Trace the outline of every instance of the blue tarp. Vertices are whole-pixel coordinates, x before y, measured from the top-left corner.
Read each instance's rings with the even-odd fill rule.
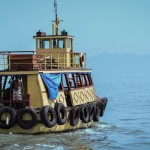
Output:
[[[46,74],[40,73],[41,76],[43,80],[48,91],[49,99],[51,100],[56,99],[57,95],[58,95],[58,91],[60,90],[58,90],[61,80],[61,74]]]

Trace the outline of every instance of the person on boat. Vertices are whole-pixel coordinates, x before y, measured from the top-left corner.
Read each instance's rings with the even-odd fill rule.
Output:
[[[22,100],[23,88],[23,84],[21,79],[18,75],[17,77],[16,75],[15,80],[12,80],[8,81],[12,84],[11,87],[12,85],[13,96],[13,100]]]
[[[70,88],[73,88],[73,81],[72,74],[68,74],[68,78],[70,86]]]

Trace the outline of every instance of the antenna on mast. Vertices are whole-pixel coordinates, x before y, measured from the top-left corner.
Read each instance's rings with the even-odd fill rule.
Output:
[[[60,20],[58,17],[58,14],[57,9],[58,11],[57,7],[58,5],[57,0],[54,0],[54,4],[55,14],[55,21],[52,21],[56,23],[52,25],[52,29],[53,33],[51,34],[55,35],[59,35],[59,23],[64,20]]]
[[[54,5],[55,11],[55,15],[57,18],[57,2],[58,1],[54,0]]]

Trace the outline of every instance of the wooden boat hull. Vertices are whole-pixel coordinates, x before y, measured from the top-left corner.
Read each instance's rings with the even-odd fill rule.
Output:
[[[80,129],[84,128],[88,128],[92,126],[93,125],[93,121],[88,123],[84,123],[81,121],[80,120],[76,126],[71,126],[68,120],[66,123],[67,124],[61,125],[55,125],[54,127],[50,128],[46,127],[44,124],[40,123],[39,123],[32,128],[30,129],[24,129],[20,128],[17,124],[11,128],[9,129],[0,129],[0,133],[3,134],[10,134],[8,133],[17,134],[33,134],[48,133],[60,132],[64,132],[72,130]]]

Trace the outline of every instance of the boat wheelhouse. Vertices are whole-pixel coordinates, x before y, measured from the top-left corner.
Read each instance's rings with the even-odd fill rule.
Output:
[[[58,28],[61,20],[59,20],[56,12],[56,17],[55,22],[52,26],[52,35],[48,35],[44,32],[38,31],[34,37],[36,45],[36,51],[0,51],[0,133],[24,133],[28,134],[41,133],[54,132],[70,130],[81,128],[90,127],[95,121],[99,121],[99,116],[103,116],[104,111],[107,103],[107,98],[99,98],[95,92],[91,74],[92,69],[87,69],[86,62],[86,54],[82,53],[74,52],[74,37],[70,35],[64,30],[60,33]],[[54,1],[55,10],[57,10],[57,2]]]

